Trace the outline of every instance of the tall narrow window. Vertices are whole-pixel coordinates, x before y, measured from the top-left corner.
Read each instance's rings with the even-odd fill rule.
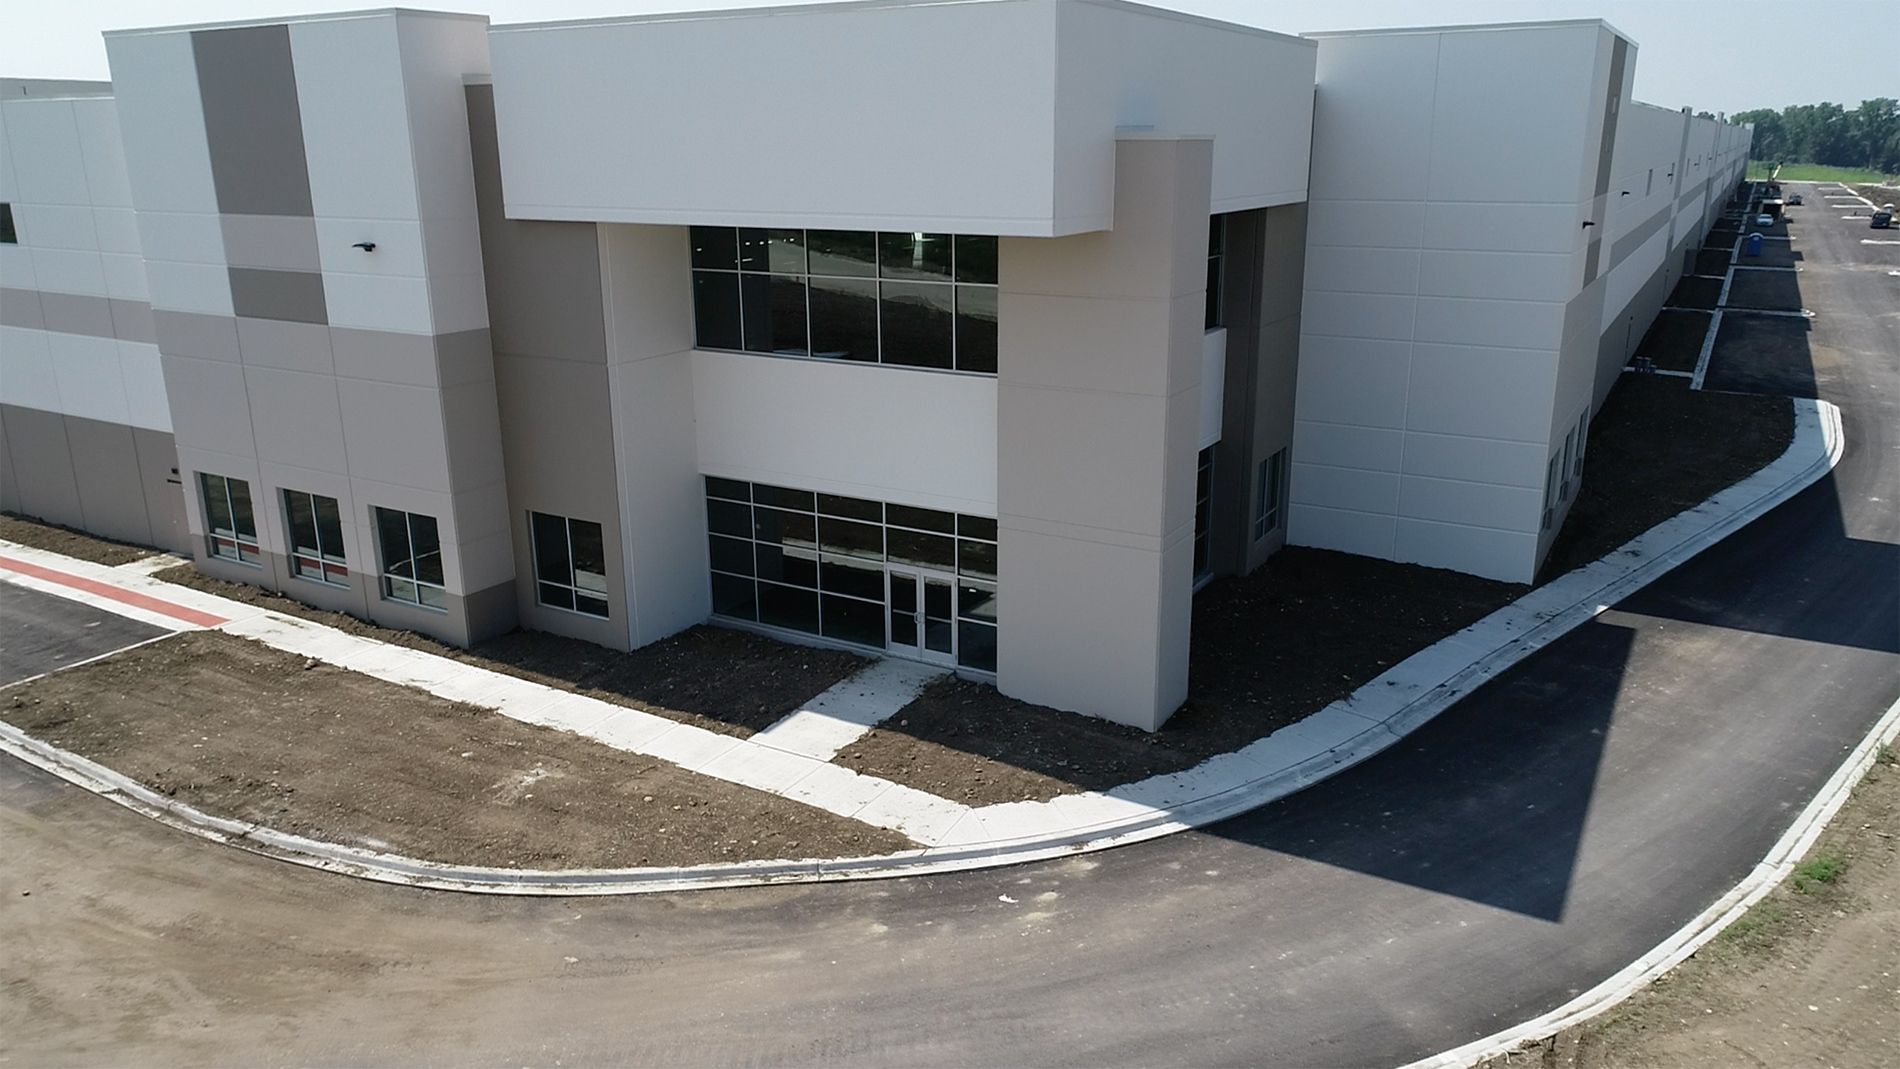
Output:
[[[1541,530],[1549,530],[1553,524],[1559,482],[1562,476],[1562,458],[1560,454],[1551,456],[1548,466],[1541,526]]]
[[[1211,330],[1224,325],[1224,307],[1222,282],[1225,246],[1225,215],[1210,216],[1206,290],[1205,329]]]
[[[600,523],[531,512],[530,519],[537,580],[537,599],[545,605],[604,618],[609,615],[603,531]]]
[[[250,492],[247,481],[200,472],[199,476],[207,530],[207,550],[209,555],[258,566],[261,559]]]
[[[0,243],[9,244],[18,244],[16,226],[11,203],[0,202]]]
[[[337,585],[347,585],[349,572],[346,567],[339,507],[336,499],[299,491],[284,490],[283,495],[290,545],[290,567],[293,574],[301,578]]]
[[[1212,481],[1215,447],[1209,446],[1198,453],[1193,550],[1193,573],[1196,583],[1211,573],[1211,515]]]
[[[1280,528],[1284,510],[1287,450],[1282,449],[1262,461],[1258,471],[1253,529],[1253,540],[1258,541]]]
[[[382,508],[372,508],[382,560],[381,592],[386,599],[439,610],[446,609],[446,593],[437,522],[435,517]]]
[[[1580,481],[1583,471],[1584,456],[1590,419],[1590,412],[1587,406],[1579,418],[1575,434],[1575,439],[1577,444],[1573,468],[1573,476]]]

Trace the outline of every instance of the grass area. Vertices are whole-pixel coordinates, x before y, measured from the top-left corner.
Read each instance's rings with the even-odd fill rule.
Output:
[[[1783,164],[1777,179],[1781,181],[1830,181],[1883,184],[1893,184],[1900,180],[1900,176],[1884,175],[1878,170],[1863,168],[1850,168],[1813,164]],[[1751,161],[1748,165],[1746,178],[1752,181],[1764,181],[1769,179],[1773,164],[1769,162]]]

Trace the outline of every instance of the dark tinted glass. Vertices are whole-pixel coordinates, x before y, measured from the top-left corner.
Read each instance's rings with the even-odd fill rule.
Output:
[[[693,275],[695,319],[697,344],[700,348],[737,350],[742,347],[739,308],[739,275],[697,271]]]
[[[437,522],[434,517],[418,514],[408,514],[411,541],[414,548],[416,573],[415,578],[420,582],[442,585],[444,581]]]
[[[760,544],[755,547],[759,578],[807,588],[815,588],[818,584],[818,571],[816,557],[808,551],[786,550],[776,545]]]
[[[887,521],[892,525],[950,534],[955,532],[955,517],[953,513],[902,505],[892,504],[888,506]]]
[[[707,503],[708,525],[712,532],[746,538],[753,537],[753,526],[750,507],[736,502],[714,499],[709,499]]]
[[[600,524],[582,520],[569,520],[569,534],[575,586],[582,592],[604,597],[606,591],[603,529]]]
[[[743,228],[738,231],[739,241],[739,265],[742,270],[779,273],[803,274],[806,270],[806,262],[803,232],[795,229],[767,229]]]
[[[555,607],[574,610],[574,593],[571,588],[551,583],[542,582],[538,585],[538,598],[541,603]]]
[[[398,511],[376,508],[374,511],[384,573],[413,579],[413,573],[405,514]]]
[[[713,611],[718,614],[752,620],[757,620],[757,610],[755,598],[755,585],[751,579],[714,573],[711,577]]]
[[[604,618],[609,616],[608,602],[603,598],[578,592],[575,596],[575,607],[577,611]]]
[[[708,476],[705,479],[708,496],[747,502],[750,498],[750,484],[739,481]]]
[[[953,287],[943,285],[880,282],[880,303],[883,363],[943,369],[953,368],[952,345],[954,313]]]
[[[811,354],[819,357],[875,362],[878,354],[878,335],[876,282],[868,280],[813,277],[811,281],[809,296],[811,341]]]
[[[223,478],[218,476],[200,473],[200,479],[202,500],[206,511],[206,521],[211,533],[233,534],[232,519]]]
[[[751,575],[753,571],[753,544],[748,541],[709,534],[710,565],[714,570],[742,575]]]
[[[284,493],[287,519],[293,552],[314,556],[319,553],[316,519],[309,494],[291,491]]]
[[[876,235],[872,232],[811,230],[806,232],[809,254],[809,271],[815,275],[874,276],[876,272]]]
[[[890,527],[888,531],[888,552],[890,560],[949,571],[955,568],[955,544],[953,538]]]
[[[546,582],[565,584],[572,584],[566,521],[560,517],[531,512],[530,516],[538,578]]]
[[[875,523],[883,522],[883,505],[879,502],[831,494],[817,494],[817,509],[820,514],[860,520]]]
[[[826,552],[880,560],[883,556],[883,529],[879,526],[825,517],[820,519],[819,526],[821,548]]]
[[[910,613],[917,610],[917,580],[914,574],[893,573],[891,577],[890,592],[890,603],[893,610]]]
[[[312,494],[311,500],[314,504],[316,526],[322,555],[324,559],[337,562],[345,561],[339,506],[336,499]]]
[[[0,243],[11,244],[17,244],[17,232],[11,203],[0,203]]]
[[[991,518],[958,515],[958,532],[962,537],[983,539],[993,541],[997,539],[996,519]]]
[[[880,276],[886,278],[951,279],[952,244],[950,235],[940,234],[897,232],[882,232],[877,235]]]
[[[236,532],[240,537],[252,540],[256,539],[256,528],[247,481],[227,478],[225,482],[229,492],[233,523]]]
[[[996,589],[984,584],[958,583],[958,616],[966,618],[973,618],[984,622],[995,623],[997,614]]]
[[[959,636],[958,661],[961,666],[979,670],[992,672],[996,671],[996,629],[992,626],[965,620],[958,623]]]
[[[823,634],[827,637],[862,645],[882,648],[885,644],[884,609],[882,603],[866,602],[827,594],[822,596],[822,620]]]
[[[748,351],[805,356],[808,352],[806,329],[805,285],[802,279],[776,275],[741,275],[741,288],[745,347]]]
[[[882,602],[884,598],[884,570],[874,563],[853,561],[849,558],[827,556],[821,566],[822,588],[827,591]]]
[[[819,632],[818,607],[818,595],[816,591],[793,588],[760,581],[758,585],[758,620],[762,623],[815,634]]]
[[[965,540],[958,543],[958,570],[960,574],[995,579],[997,574],[997,548],[994,543]]]
[[[733,228],[710,227],[692,227],[689,232],[692,251],[692,267],[697,268],[725,270],[735,270],[737,266],[737,234]]]
[[[997,238],[993,236],[958,235],[955,239],[956,281],[995,284],[997,280]]]
[[[814,512],[815,494],[809,491],[787,489],[766,484],[754,484],[753,491],[755,501],[759,504],[807,512]]]
[[[758,541],[775,545],[780,544],[809,547],[815,545],[817,540],[813,517],[807,514],[760,507],[754,510],[754,527],[755,537]]]
[[[958,286],[956,292],[956,366],[958,370],[995,373],[997,369],[997,290],[988,287]]]

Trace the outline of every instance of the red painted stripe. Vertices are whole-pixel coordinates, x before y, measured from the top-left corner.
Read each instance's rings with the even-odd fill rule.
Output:
[[[226,619],[141,593],[126,590],[98,581],[58,571],[0,555],[0,566],[19,573],[73,588],[203,627],[215,627],[227,623]]]

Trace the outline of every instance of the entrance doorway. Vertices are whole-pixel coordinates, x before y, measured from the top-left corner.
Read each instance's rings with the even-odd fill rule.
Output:
[[[889,572],[889,647],[893,653],[948,667],[956,666],[956,620],[954,610],[955,578],[948,574],[909,569],[891,568]]]

